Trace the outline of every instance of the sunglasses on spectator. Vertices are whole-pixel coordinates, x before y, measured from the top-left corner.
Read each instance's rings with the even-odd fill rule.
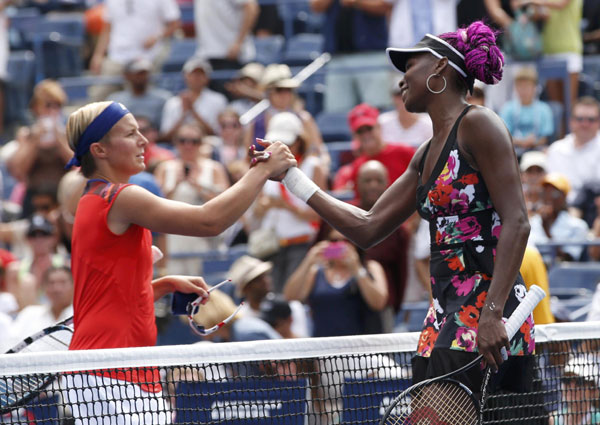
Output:
[[[597,122],[600,118],[600,117],[596,116],[595,117],[591,116],[572,116],[572,119],[580,123],[584,122],[593,123]]]
[[[37,211],[46,212],[50,211],[53,207],[53,205],[49,203],[42,203],[38,204],[34,204],[32,205],[34,210]]]
[[[40,231],[33,231],[35,232],[28,233],[27,237],[28,236],[30,238],[37,238],[53,236],[51,234],[46,232]]]
[[[242,302],[234,311],[231,315],[214,326],[207,329],[202,325],[198,324],[194,319],[194,317],[202,306],[201,302],[204,298],[203,296],[199,296],[195,301],[188,303],[187,308],[186,307],[189,324],[193,331],[200,336],[206,336],[212,334],[232,320],[240,310],[244,303]],[[228,279],[217,284],[208,289],[209,293],[223,285],[232,281]]]
[[[200,145],[202,141],[200,138],[189,138],[181,137],[176,139],[176,143],[183,144],[187,144]]]
[[[370,132],[375,128],[372,126],[364,125],[366,126],[362,126],[356,130],[356,133],[360,135],[363,134]]]
[[[276,92],[281,93],[287,92],[291,92],[292,90],[291,88],[283,87],[277,87],[273,90]]]

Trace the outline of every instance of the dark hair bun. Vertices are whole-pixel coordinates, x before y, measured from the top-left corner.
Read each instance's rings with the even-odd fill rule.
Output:
[[[457,31],[440,35],[440,37],[449,43],[465,56],[465,65],[470,75],[479,80],[487,84],[497,84],[502,78],[504,62],[504,57],[496,43],[496,33],[491,28],[481,21],[475,21],[466,28],[462,28]]]

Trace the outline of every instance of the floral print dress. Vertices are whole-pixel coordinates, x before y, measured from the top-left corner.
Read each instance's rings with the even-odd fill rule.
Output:
[[[460,151],[456,137],[459,123],[468,110],[468,106],[456,121],[428,181],[423,184],[420,177],[417,193],[417,209],[420,215],[429,222],[431,241],[431,260],[430,264],[432,300],[418,343],[417,355],[429,357],[433,348],[447,348],[468,352],[477,352],[476,342],[479,317],[491,282],[496,251],[496,245],[502,226],[499,216],[494,208],[487,188],[480,173],[470,166]],[[511,341],[511,355],[532,354],[534,349],[533,322],[531,315]],[[508,318],[526,294],[526,288],[520,274],[505,305],[503,317]],[[425,159],[429,151],[428,145],[421,161],[419,172],[421,176]]]

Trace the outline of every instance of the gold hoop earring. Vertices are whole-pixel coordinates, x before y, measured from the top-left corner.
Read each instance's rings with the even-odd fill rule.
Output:
[[[426,82],[426,86],[429,91],[433,94],[439,94],[443,92],[445,90],[447,86],[447,82],[444,76],[442,76],[438,74],[432,74],[427,78]],[[430,79],[435,76],[440,76],[443,80],[444,84],[441,90],[437,91],[432,90],[430,87],[429,82],[430,84]]]

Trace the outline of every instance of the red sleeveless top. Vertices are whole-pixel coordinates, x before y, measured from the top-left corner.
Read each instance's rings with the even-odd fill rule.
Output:
[[[121,235],[116,235],[108,228],[107,216],[120,191],[128,185],[107,183],[101,180],[91,180],[78,204],[72,236],[72,270],[74,281],[74,333],[69,349],[74,350],[150,346],[155,345],[157,332],[155,322],[153,289],[151,285],[152,270],[151,234],[149,230],[133,224]],[[146,380],[133,371],[131,373],[111,372],[104,375],[133,382],[150,382],[155,381],[148,375]],[[152,376],[154,371],[149,370]]]

